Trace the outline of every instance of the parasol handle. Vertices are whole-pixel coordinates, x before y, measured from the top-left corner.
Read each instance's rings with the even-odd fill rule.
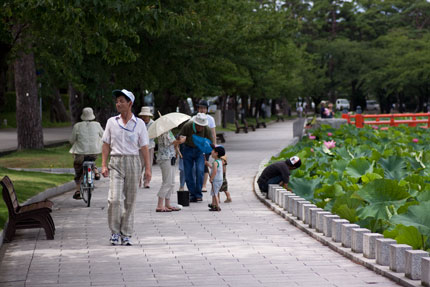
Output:
[[[161,111],[157,111],[160,117],[162,116],[160,112]]]

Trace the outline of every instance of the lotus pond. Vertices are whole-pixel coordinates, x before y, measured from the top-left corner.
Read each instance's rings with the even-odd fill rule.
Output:
[[[404,126],[384,128],[366,126],[360,129],[350,125],[344,125],[338,130],[324,124],[321,128],[308,130],[308,134],[297,144],[284,149],[278,157],[272,157],[271,162],[283,160],[297,154],[302,159],[302,166],[292,172],[289,185],[293,192],[322,208],[374,232],[383,233],[385,237],[394,238],[399,243],[409,244],[415,249],[430,250],[430,130]]]

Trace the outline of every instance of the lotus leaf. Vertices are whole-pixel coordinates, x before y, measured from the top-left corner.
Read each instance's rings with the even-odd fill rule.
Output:
[[[392,238],[396,240],[398,244],[405,244],[409,245],[414,249],[420,249],[424,247],[423,244],[423,240],[422,236],[418,230],[418,229],[412,226],[408,226],[408,227],[401,224],[399,224],[392,230],[388,231],[388,230],[383,233],[385,237]]]
[[[406,176],[407,174],[406,169],[406,165],[404,161],[401,157],[395,156],[391,156],[386,159],[382,158],[379,160],[379,164],[384,168],[385,172],[385,177],[389,179],[395,179],[400,180]]]
[[[289,184],[288,184],[292,189],[295,194],[304,198],[307,200],[311,200],[314,199],[314,190],[315,190],[319,187],[321,183],[321,179],[319,178],[296,178],[292,177],[290,180]]]
[[[347,166],[345,170],[349,177],[350,176],[354,178],[359,178],[367,173],[372,173],[373,169],[373,166],[367,159],[363,158],[352,159],[351,161]]]
[[[406,226],[412,226],[416,227],[421,234],[425,236],[430,236],[430,201],[421,202],[419,205],[410,206],[406,214],[401,214],[393,216],[390,220],[395,224],[402,224]]]
[[[418,194],[417,199],[419,202],[430,201],[430,190],[426,190]]]
[[[392,213],[395,213],[399,207],[403,205],[410,196],[404,187],[399,186],[396,181],[387,179],[377,179],[367,184],[356,193],[357,196],[368,202],[368,205],[358,210],[358,215],[362,218],[372,217],[376,219],[389,219]]]

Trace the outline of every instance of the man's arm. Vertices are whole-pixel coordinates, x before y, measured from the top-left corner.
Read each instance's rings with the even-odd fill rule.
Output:
[[[152,176],[152,172],[150,166],[150,159],[148,147],[147,145],[140,147],[140,152],[143,157],[144,161],[145,169],[145,173],[144,175],[146,180],[149,181],[150,181]]]
[[[106,177],[109,175],[109,171],[107,166],[108,158],[108,157],[110,153],[110,145],[106,143],[103,143],[102,148],[102,174],[105,178]]]

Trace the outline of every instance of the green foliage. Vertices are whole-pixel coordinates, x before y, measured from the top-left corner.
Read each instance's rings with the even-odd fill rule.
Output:
[[[375,232],[383,232],[389,230],[391,237],[425,248],[430,229],[428,216],[425,210],[429,211],[430,195],[430,178],[426,168],[430,163],[429,151],[427,145],[417,145],[411,140],[417,138],[419,143],[430,141],[430,136],[424,129],[403,126],[391,127],[387,130],[375,130],[370,127],[359,129],[349,125],[343,125],[340,129],[334,130],[328,126],[309,130],[309,134],[294,146],[284,149],[275,160],[282,160],[296,154],[302,159],[302,165],[299,169],[292,171],[290,186],[294,192],[321,207]],[[336,145],[327,152],[324,142],[334,140]],[[309,135],[315,136],[317,140],[310,140]],[[416,227],[416,232],[408,227]],[[405,226],[396,228],[400,224]]]

